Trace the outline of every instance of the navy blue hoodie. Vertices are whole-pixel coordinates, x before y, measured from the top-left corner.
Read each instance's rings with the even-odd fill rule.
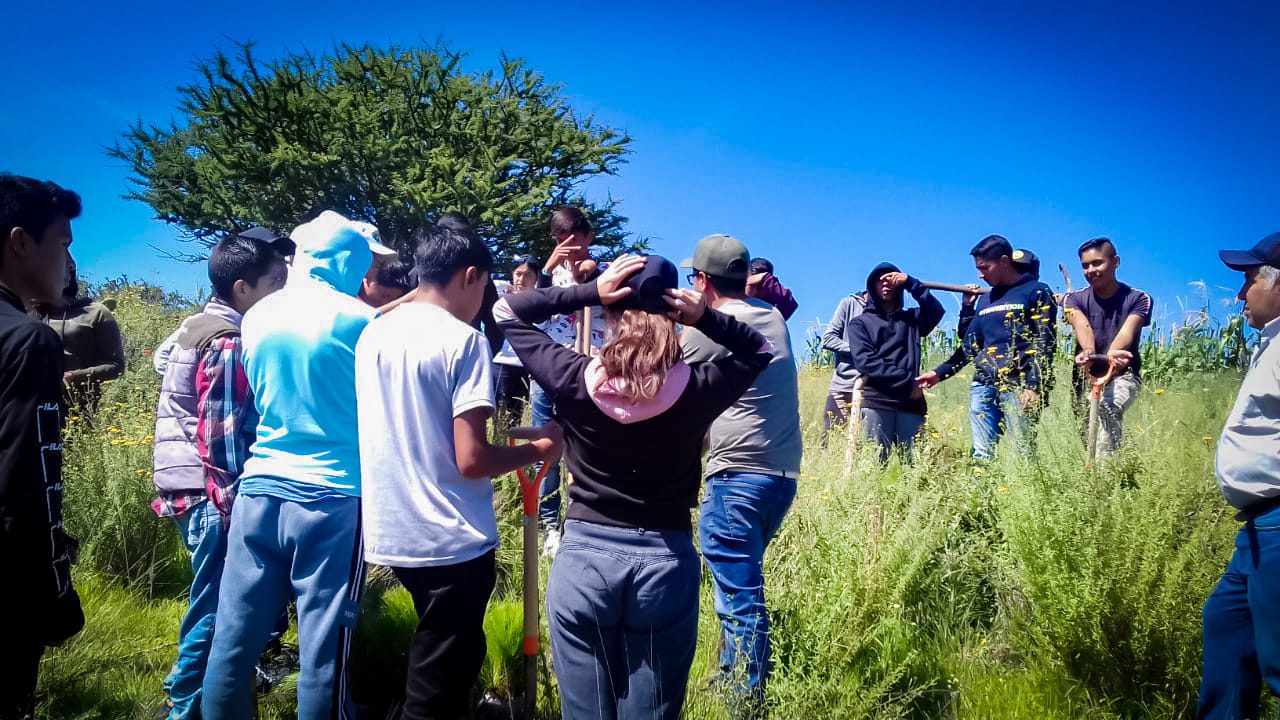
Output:
[[[977,299],[974,318],[955,353],[935,369],[941,379],[949,378],[970,361],[975,363],[974,381],[1003,390],[1029,389],[1039,391],[1047,390],[1051,382],[1049,371],[1055,349],[1057,307],[1050,288],[1027,273],[1012,285],[993,287],[990,293]]]
[[[866,310],[847,326],[846,333],[854,366],[864,379],[861,406],[871,409],[887,410],[924,415],[927,408],[923,396],[912,397],[921,357],[921,340],[936,328],[945,313],[943,306],[917,279],[909,276],[904,289],[913,296],[920,307],[889,312],[882,306],[875,287],[880,276],[892,272],[900,272],[896,266],[882,262],[873,269],[867,279],[868,303]]]

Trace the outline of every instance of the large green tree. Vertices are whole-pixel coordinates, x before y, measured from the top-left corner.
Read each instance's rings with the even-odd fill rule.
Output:
[[[306,52],[264,62],[255,57],[252,44],[242,44],[233,56],[220,52],[198,66],[200,80],[180,88],[179,116],[166,127],[136,123],[107,152],[132,168],[134,189],[127,197],[148,203],[159,219],[183,229],[183,240],[197,242],[200,252],[224,232],[259,224],[284,232],[313,210],[330,209],[376,224],[387,243],[404,248],[415,232],[450,210],[471,218],[502,260],[527,251],[546,257],[551,245],[547,224],[551,210],[561,204],[585,205],[597,226],[597,244],[606,255],[643,246],[644,241],[629,234],[612,198],[593,207],[580,196],[582,183],[595,175],[615,173],[628,151],[629,136],[574,114],[557,86],[519,60],[501,57],[498,70],[470,74],[461,70],[463,55],[443,46],[415,49],[341,45],[323,56]]]

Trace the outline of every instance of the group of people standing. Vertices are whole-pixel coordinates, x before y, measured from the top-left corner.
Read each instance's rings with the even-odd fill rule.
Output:
[[[678,716],[694,652],[701,567],[689,515],[707,478],[699,529],[723,624],[722,671],[735,706],[760,708],[769,669],[768,621],[763,598],[762,558],[796,492],[801,452],[796,366],[785,321],[773,305],[748,295],[753,261],[743,243],[722,234],[703,239],[688,262],[693,290],[679,288],[676,266],[659,256],[625,256],[601,268],[589,257],[594,230],[581,210],[566,207],[551,215],[556,250],[542,269],[534,258],[517,259],[510,286],[492,291],[493,255],[466,219],[447,218],[414,238],[415,289],[390,299],[370,287],[396,258],[365,225],[326,211],[283,236],[258,228],[227,236],[213,247],[208,265],[215,297],[155,352],[163,380],[156,429],[156,514],[174,519],[191,554],[194,578],[176,660],[165,684],[171,717],[240,718],[251,714],[253,670],[291,598],[296,604],[299,644],[298,716],[347,716],[354,711],[344,673],[367,562],[388,567],[412,597],[420,620],[409,644],[403,718],[464,717],[485,652],[484,612],[496,581],[497,526],[491,478],[527,465],[564,462],[572,478],[567,513],[544,502],[548,554],[555,556],[546,595],[552,655],[565,717]],[[501,407],[522,446],[494,444],[487,424]],[[534,427],[518,427],[520,385],[528,378]],[[474,323],[500,330],[498,351]],[[702,470],[703,438],[710,436],[709,461]],[[767,276],[753,285],[781,288]]]
[[[260,228],[224,236],[211,250],[208,269],[214,297],[155,352],[162,383],[155,437],[156,513],[174,520],[190,552],[194,576],[176,661],[165,683],[170,718],[251,718],[253,669],[291,599],[296,605],[299,653],[298,714],[302,719],[352,716],[346,665],[368,562],[389,567],[412,597],[419,622],[410,639],[403,718],[464,718],[485,652],[483,615],[496,581],[497,528],[491,479],[519,467],[564,461],[569,509],[545,513],[556,538],[547,595],[552,660],[565,718],[679,717],[695,648],[701,563],[710,570],[721,627],[719,680],[736,714],[756,715],[763,707],[772,658],[761,561],[795,497],[802,457],[796,365],[785,320],[796,300],[739,240],[725,234],[703,237],[685,263],[691,288],[681,288],[676,265],[660,256],[624,256],[602,265],[590,256],[593,229],[581,210],[561,207],[550,218],[556,249],[547,263],[518,258],[508,289],[493,286],[494,256],[465,218],[449,214],[415,234],[410,268],[370,225],[324,211],[285,236]],[[41,653],[77,633],[85,621],[69,574],[75,546],[61,526],[62,393],[76,378],[64,374],[64,342],[32,312],[53,307],[67,286],[72,221],[80,214],[80,197],[52,183],[0,175],[0,571],[31,579],[20,592],[0,592],[0,720],[29,715]],[[925,283],[886,262],[871,269],[865,290],[843,301],[824,342],[838,358],[829,406],[833,421],[856,407],[863,432],[885,449],[909,448],[926,415],[923,390],[974,363],[970,408],[975,459],[989,459],[1006,428],[1024,441],[1051,388],[1058,301],[1039,278],[1035,255],[990,235],[969,253],[989,293],[972,287],[962,308],[957,353],[933,370],[921,372],[921,343],[945,314]],[[1263,337],[1219,445],[1218,482],[1246,523],[1230,568],[1205,608],[1205,669],[1201,717],[1251,717],[1263,683],[1280,693],[1280,627],[1272,622],[1275,544],[1267,538],[1280,504],[1280,386],[1271,342],[1280,316],[1280,233],[1222,260],[1245,273],[1245,316]],[[1120,444],[1120,417],[1138,388],[1140,329],[1150,321],[1150,297],[1115,280],[1119,257],[1112,242],[1098,238],[1078,251],[1089,288],[1064,298],[1081,368],[1105,354],[1111,375],[1104,448]],[[520,446],[494,443],[488,424],[500,410]],[[534,427],[519,427],[522,383],[527,373]],[[696,546],[690,508],[699,507]]]
[[[972,284],[966,287],[957,324],[958,345],[954,352],[935,368],[921,373],[921,340],[936,328],[946,312],[925,284],[886,262],[876,266],[868,276],[866,289],[843,298],[823,336],[822,346],[833,353],[834,369],[827,399],[825,432],[850,421],[851,408],[857,410],[861,433],[880,445],[883,459],[895,447],[910,450],[928,412],[923,391],[953,376],[971,362],[974,366],[969,406],[973,458],[982,461],[992,459],[1001,434],[1013,433],[1025,453],[1034,451],[1034,426],[1053,386],[1053,359],[1056,351],[1058,311],[1060,304],[1075,335],[1073,381],[1078,409],[1091,384],[1107,378],[1100,405],[1099,446],[1107,454],[1119,448],[1123,413],[1135,399],[1140,380],[1140,334],[1151,321],[1151,297],[1117,280],[1120,259],[1113,242],[1106,238],[1091,239],[1077,250],[1088,287],[1058,298],[1039,277],[1039,260],[1030,250],[1016,249],[1003,236],[990,235],[970,249],[975,269],[990,290]],[[907,309],[902,300],[909,292],[917,306]],[[1106,366],[1106,373],[1090,373],[1099,361]]]

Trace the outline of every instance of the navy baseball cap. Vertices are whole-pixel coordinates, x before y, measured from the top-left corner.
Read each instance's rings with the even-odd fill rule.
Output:
[[[1250,250],[1219,250],[1219,256],[1223,263],[1234,270],[1243,271],[1249,268],[1264,265],[1280,268],[1280,232],[1269,234]]]
[[[268,243],[283,257],[289,257],[296,254],[296,244],[287,236],[283,236],[268,229],[260,226],[256,226],[234,235],[253,240],[258,240]]]
[[[627,279],[625,286],[632,289],[632,293],[617,302],[621,309],[634,309],[653,314],[664,314],[672,310],[665,300],[665,290],[678,288],[678,272],[676,266],[669,260],[661,256],[648,255],[643,268]]]

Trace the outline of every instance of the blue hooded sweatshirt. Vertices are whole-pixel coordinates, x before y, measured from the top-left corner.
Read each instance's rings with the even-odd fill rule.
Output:
[[[243,318],[242,337],[246,373],[260,416],[256,439],[244,468],[239,493],[246,495],[265,495],[300,502],[361,495],[354,370],[356,341],[377,312],[355,297],[374,258],[365,237],[344,217],[328,211],[315,220],[298,227],[291,236],[298,248],[286,287],[257,302]]]

